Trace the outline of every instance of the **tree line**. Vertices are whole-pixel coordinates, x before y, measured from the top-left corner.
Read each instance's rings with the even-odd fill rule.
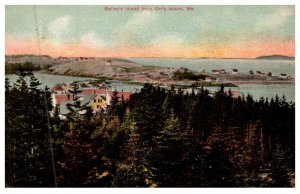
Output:
[[[16,74],[21,71],[22,72],[36,71],[45,70],[50,70],[48,69],[52,66],[50,65],[37,65],[30,62],[27,62],[23,63],[6,63],[5,66],[5,73],[8,74]]]
[[[128,101],[118,98],[116,91],[113,95],[110,107],[106,113],[93,114],[91,108],[85,104],[81,104],[79,97],[80,91],[76,84],[71,91],[76,96],[74,102],[68,105],[69,112],[66,120],[59,119],[59,111],[55,108],[53,116],[49,117],[48,111],[52,109],[50,93],[48,89],[42,90],[37,88],[40,84],[33,74],[23,74],[16,83],[11,84],[6,79],[5,102],[5,181],[6,187],[92,187],[293,187],[295,164],[295,104],[277,96],[271,99],[263,98],[255,100],[249,95],[237,98],[233,98],[230,91],[225,93],[223,85],[212,97],[203,87],[199,92],[186,93],[173,88],[167,89],[145,84],[141,91],[133,94]],[[27,75],[31,79],[30,84],[23,80]],[[79,114],[83,109],[87,114]]]
[[[195,80],[193,81],[202,80],[206,80],[204,79],[208,76],[201,74],[196,74],[188,69],[189,68],[182,68],[178,70],[173,73],[173,79],[178,80]]]

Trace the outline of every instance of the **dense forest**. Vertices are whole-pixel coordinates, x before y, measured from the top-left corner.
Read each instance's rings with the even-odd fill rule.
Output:
[[[117,94],[113,95],[111,106],[106,113],[93,115],[91,109],[76,98],[74,102],[68,106],[69,112],[65,121],[58,118],[58,110],[54,110],[54,114],[51,118],[48,111],[52,110],[50,91],[46,88],[45,90],[37,89],[40,83],[32,74],[23,72],[16,83],[12,84],[7,80],[5,86],[5,183],[6,187],[163,187],[294,187],[295,157],[295,105],[291,102],[286,102],[284,97],[280,98],[254,100],[250,95],[237,98],[233,98],[230,92],[224,92],[223,86],[212,96],[202,88],[199,92],[185,93],[179,90],[172,89],[165,89],[147,84],[138,93],[134,93],[128,102],[118,98]],[[76,84],[71,92],[75,94],[81,94]],[[82,115],[78,111],[86,109],[86,114]],[[26,82],[24,77],[29,77],[30,83]]]
[[[5,66],[5,73],[8,74],[15,74],[19,72],[20,70],[24,72],[32,71],[49,70],[50,65],[34,65],[34,64],[30,62],[26,62],[24,63],[6,63]]]

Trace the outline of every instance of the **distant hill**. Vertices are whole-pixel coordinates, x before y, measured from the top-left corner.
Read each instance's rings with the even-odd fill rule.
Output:
[[[21,55],[5,55],[5,58],[15,58],[13,59],[20,58],[28,58],[26,59],[30,58],[46,59],[45,58],[51,59],[51,56],[47,55],[37,55],[27,54],[23,54]]]
[[[270,55],[268,56],[260,56],[255,58],[255,59],[266,60],[295,60],[295,57],[291,57],[282,55]]]
[[[49,65],[53,66],[54,65],[67,63],[75,61],[75,59],[68,58],[68,59],[63,60],[59,60],[56,58],[52,58],[51,56],[45,55],[33,55],[25,54],[23,55],[6,55],[5,58],[5,64],[9,65],[10,64],[23,64],[27,62],[32,63],[32,64],[41,66],[45,65]]]
[[[153,67],[145,67],[141,65],[125,59],[113,58],[97,58],[93,60],[91,60],[77,61],[69,63],[58,65],[56,65],[50,68],[50,69],[53,73],[69,75],[92,76],[104,76],[111,77],[120,73],[124,73],[139,72],[151,69],[153,69]],[[111,65],[106,65],[107,61],[110,61]]]

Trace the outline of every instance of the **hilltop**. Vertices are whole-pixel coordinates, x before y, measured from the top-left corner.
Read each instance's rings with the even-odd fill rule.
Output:
[[[61,64],[73,61],[72,59],[64,60],[59,60],[50,56],[46,55],[33,55],[26,54],[22,55],[6,55],[5,58],[5,63],[9,65],[10,64],[23,64],[27,62],[32,63],[32,64],[41,66],[48,65],[52,66],[53,65]]]
[[[164,69],[160,67],[144,66],[131,61],[125,59],[115,58],[97,58],[89,60],[77,61],[54,66],[49,69],[55,74],[73,75],[82,76],[101,77],[99,76],[108,77],[122,77],[129,74],[136,73],[140,73],[156,69]]]

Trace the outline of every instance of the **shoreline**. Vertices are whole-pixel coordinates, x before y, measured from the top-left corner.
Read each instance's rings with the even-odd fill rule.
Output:
[[[295,81],[268,81],[270,82],[262,81],[255,81],[239,81],[240,84],[237,89],[239,92],[243,87],[242,91],[244,94],[249,93],[254,96],[258,100],[261,96],[270,98],[275,96],[275,94],[281,95],[283,94],[287,97],[288,101],[295,101],[294,93],[289,91],[294,91]],[[46,80],[51,80],[41,83],[44,85],[46,84],[49,89],[55,85],[51,85],[53,79],[59,81],[57,80],[61,80],[60,83],[73,83],[76,79],[72,79],[72,77],[82,78],[84,79],[77,79],[83,82],[91,82],[94,80],[100,80],[90,77],[84,77],[65,75],[50,74],[43,72],[35,72],[33,73],[39,77],[45,75]],[[106,79],[102,81],[105,81],[119,83],[125,85],[125,86],[120,85],[119,87],[124,88],[119,90],[127,90],[129,85],[139,85],[140,88],[146,83],[124,81],[112,79]],[[190,89],[195,88],[199,87],[200,89],[201,85],[197,86],[192,86],[190,82],[190,84],[183,85],[173,84],[175,88]],[[171,87],[171,85],[162,84],[147,82],[155,86],[166,87]],[[18,75],[6,74],[5,77],[14,80]],[[208,87],[214,90],[220,87],[220,86],[203,85],[204,88]],[[266,86],[266,93],[264,90],[260,91],[261,86]],[[247,91],[249,86],[256,91]],[[56,79],[55,76],[62,76],[62,78]],[[223,86],[226,88],[231,88],[233,87],[227,86]],[[283,92],[279,89],[282,88],[284,92]],[[61,81],[63,80],[69,80],[67,81]],[[40,81],[42,79],[38,78]],[[236,89],[231,89],[234,90]]]
[[[85,75],[87,76],[81,75],[70,75],[48,72],[44,72],[40,71],[37,73],[52,75],[66,76],[75,77],[80,77],[90,79],[96,79],[123,83],[130,84],[142,85],[146,83],[151,83],[155,85],[159,85],[163,86],[168,85],[187,85],[185,84],[191,85],[198,81],[194,81],[188,80],[183,81],[172,80],[170,84],[170,82],[162,82],[155,80],[150,81],[152,82],[141,82],[136,80],[132,80],[116,79],[112,77],[101,77],[91,76]],[[237,88],[240,85],[245,85],[249,84],[254,85],[265,85],[280,84],[284,85],[288,84],[292,85],[295,84],[295,80],[272,80],[274,81],[268,80],[270,81],[262,80],[227,80],[229,81],[217,82],[207,82],[203,81],[203,85],[205,86],[206,85],[212,87],[219,87],[219,85],[223,83],[224,85],[231,84],[236,85]]]
[[[173,80],[170,82],[162,82],[155,80],[147,82],[142,82],[135,80],[131,80],[117,79],[110,77],[100,77],[84,75],[76,75],[62,74],[49,72],[41,71],[35,71],[34,74],[38,74],[42,75],[43,74],[48,75],[59,76],[78,77],[82,78],[107,81],[124,83],[129,84],[144,85],[142,84],[148,83],[161,86],[172,85],[181,85],[187,87],[195,87],[191,85],[198,81],[194,81],[188,80],[182,81]],[[237,88],[240,85],[291,85],[295,85],[295,80],[275,80],[271,81],[261,80],[226,80],[228,81],[218,82],[207,82],[203,81],[203,86],[215,87],[219,87],[222,83],[226,85],[231,84],[236,85]],[[5,76],[11,76],[16,75],[17,77],[17,74],[5,74]],[[227,87],[229,86],[224,86]]]
[[[237,81],[223,82],[226,83],[231,83],[237,85],[276,85],[274,84],[279,85],[295,85],[295,81],[262,81],[260,80],[256,81],[250,80],[252,81]]]

